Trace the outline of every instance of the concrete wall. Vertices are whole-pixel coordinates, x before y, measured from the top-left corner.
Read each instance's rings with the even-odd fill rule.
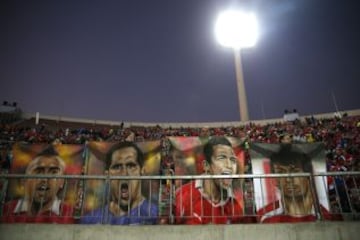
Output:
[[[180,225],[174,226],[156,225],[158,226],[120,226],[98,225],[67,225],[45,224],[0,224],[0,239],[13,240],[58,240],[88,240],[86,239],[107,240],[123,239],[130,240],[134,239],[177,240],[184,240],[188,239],[195,240],[223,239],[225,240],[244,239],[249,240],[253,239],[278,240],[283,240],[287,239],[296,240],[356,240],[360,239],[360,226],[359,222],[315,222],[313,223],[287,224],[251,224],[229,225],[215,225],[193,226]]]

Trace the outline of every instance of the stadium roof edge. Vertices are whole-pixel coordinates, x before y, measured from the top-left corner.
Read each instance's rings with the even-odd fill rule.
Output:
[[[284,122],[283,118],[270,119],[262,120],[257,120],[245,122],[236,121],[228,122],[202,122],[192,123],[186,122],[182,123],[178,122],[161,122],[157,123],[151,122],[152,123],[146,122],[116,121],[100,120],[92,119],[76,118],[60,116],[50,115],[39,115],[40,119],[48,120],[69,122],[82,123],[92,124],[96,125],[100,125],[119,126],[124,122],[124,127],[137,126],[152,127],[150,126],[170,127],[170,126],[175,128],[178,127],[218,127],[239,126],[247,124],[251,122],[252,123],[261,125],[274,123],[277,122]],[[303,120],[312,116],[316,118],[332,118],[337,113],[333,112],[326,113],[316,114],[311,115],[299,116],[300,120]],[[341,111],[340,114],[346,113],[350,116],[356,116],[360,115],[360,108],[355,110],[349,110]],[[23,118],[26,119],[36,118],[36,113],[23,113]]]

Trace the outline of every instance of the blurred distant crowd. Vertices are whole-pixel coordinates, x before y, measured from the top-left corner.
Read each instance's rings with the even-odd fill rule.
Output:
[[[113,142],[126,140],[139,142],[151,140],[161,140],[171,136],[229,136],[238,137],[244,140],[244,145],[243,147],[246,151],[250,142],[277,143],[286,135],[295,143],[303,143],[322,142],[325,144],[327,152],[327,171],[360,171],[360,116],[345,116],[325,119],[307,118],[303,121],[298,120],[290,122],[282,122],[260,125],[250,123],[236,127],[221,127],[211,128],[206,126],[195,128],[186,127],[174,128],[171,127],[163,128],[158,125],[152,127],[136,126],[126,127],[122,124],[116,127],[112,126],[92,126],[78,127],[79,123],[74,127],[69,126],[65,128],[51,123],[40,123],[35,126],[35,121],[29,121],[25,120],[12,123],[2,123],[0,126],[0,146],[1,152],[0,157],[1,167],[4,171],[10,167],[12,144],[16,142],[39,143],[66,144],[84,144],[89,141],[104,141]],[[249,155],[247,157],[248,163],[250,163]]]

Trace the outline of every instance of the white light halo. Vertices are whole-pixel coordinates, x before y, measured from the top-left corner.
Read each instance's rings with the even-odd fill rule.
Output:
[[[215,26],[215,32],[216,38],[220,44],[226,47],[230,47],[236,49],[246,48],[255,46],[258,38],[258,25],[257,20],[255,14],[249,12],[249,13],[237,10],[228,10],[220,13],[217,19]]]

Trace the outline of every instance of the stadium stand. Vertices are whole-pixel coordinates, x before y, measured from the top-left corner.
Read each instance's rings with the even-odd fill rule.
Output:
[[[11,163],[11,148],[15,142],[61,144],[83,144],[90,141],[106,141],[110,142],[121,141],[131,138],[137,142],[153,140],[163,140],[167,137],[178,136],[233,136],[243,139],[246,159],[245,173],[251,173],[251,158],[247,151],[249,144],[254,142],[267,143],[278,143],[284,134],[291,135],[294,143],[300,143],[323,142],[326,147],[326,157],[327,171],[336,173],[341,172],[359,171],[360,161],[360,114],[345,114],[340,117],[328,114],[325,116],[309,116],[297,119],[293,121],[275,120],[238,124],[232,123],[228,125],[214,126],[210,124],[197,124],[197,126],[187,126],[183,124],[166,125],[154,124],[109,123],[97,121],[67,121],[63,119],[40,119],[39,125],[35,123],[35,118],[24,119],[20,121],[17,117],[9,121],[1,121],[0,130],[1,163],[2,173],[6,173]],[[331,211],[338,213],[348,213],[354,211],[358,214],[360,210],[360,194],[358,178],[345,175],[327,177],[330,191]],[[250,181],[245,181],[245,199],[248,209],[252,208],[253,197],[252,185]],[[169,164],[162,164],[165,169]],[[359,216],[357,215],[352,218],[357,220]],[[167,172],[163,168],[161,172]]]

